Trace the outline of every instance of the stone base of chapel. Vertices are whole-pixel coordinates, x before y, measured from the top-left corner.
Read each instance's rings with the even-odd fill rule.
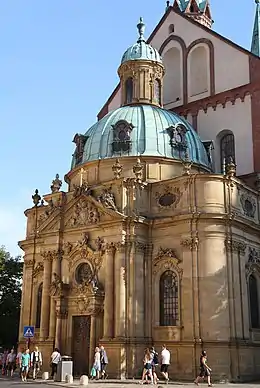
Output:
[[[109,360],[107,371],[109,378],[120,379],[140,379],[142,372],[144,349],[153,345],[160,354],[161,346],[165,343],[171,354],[171,364],[169,368],[170,379],[174,381],[193,381],[199,372],[199,357],[202,349],[206,349],[209,357],[209,364],[212,369],[212,382],[242,382],[255,381],[260,379],[260,343],[258,344],[247,341],[228,342],[214,341],[204,342],[203,345],[199,343],[193,343],[189,341],[176,342],[153,342],[146,339],[142,341],[138,340],[112,339],[101,339],[100,343],[105,347]],[[50,340],[31,340],[31,351],[36,344],[41,351],[43,356],[43,371],[50,371],[50,356],[53,350],[54,345],[54,341]],[[27,342],[22,339],[19,343],[19,349],[25,348]],[[93,355],[89,353],[89,373],[92,365]],[[162,378],[160,371],[160,366],[157,370],[159,379]],[[71,355],[70,349],[66,349],[66,355]]]

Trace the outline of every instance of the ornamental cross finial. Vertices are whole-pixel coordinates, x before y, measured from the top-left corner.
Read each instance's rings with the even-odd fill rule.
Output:
[[[32,195],[32,199],[35,206],[38,206],[41,200],[41,196],[40,196],[37,188],[35,191],[35,193],[36,194]]]
[[[140,17],[140,20],[137,26],[139,32],[139,36],[138,43],[146,40],[144,38],[145,25],[143,21],[143,19],[144,18]]]

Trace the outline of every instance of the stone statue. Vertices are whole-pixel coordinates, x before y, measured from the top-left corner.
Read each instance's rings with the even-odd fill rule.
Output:
[[[62,181],[59,178],[59,174],[56,174],[55,178],[52,182],[52,185],[50,186],[52,194],[53,193],[59,192],[60,189],[62,185]]]
[[[117,208],[115,202],[115,197],[111,190],[112,189],[104,189],[101,195],[98,197],[98,201],[102,203],[104,207],[105,207],[112,210],[117,211]]]

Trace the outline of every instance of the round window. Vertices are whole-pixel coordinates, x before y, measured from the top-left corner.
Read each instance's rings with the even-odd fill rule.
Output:
[[[78,284],[89,283],[90,283],[93,277],[92,269],[88,263],[82,263],[77,267],[75,275],[76,281]]]
[[[175,194],[171,193],[165,193],[167,194],[163,194],[159,199],[158,202],[160,206],[164,207],[168,207],[172,205],[173,205],[176,200],[176,198]]]

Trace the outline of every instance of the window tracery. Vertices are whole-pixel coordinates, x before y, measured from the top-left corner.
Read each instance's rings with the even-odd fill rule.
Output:
[[[133,129],[133,125],[124,120],[121,120],[118,122],[113,126],[112,125],[113,133],[113,142],[112,144],[113,152],[118,153],[125,152],[129,152],[131,149],[132,140],[131,142],[131,136],[130,136]]]
[[[37,298],[36,315],[36,321],[35,326],[36,328],[40,328],[41,315],[42,301],[42,297],[43,283],[41,283],[38,288],[37,294]]]
[[[159,293],[160,305],[160,326],[176,326],[178,321],[178,308],[179,310],[178,301],[178,277],[176,273],[172,271],[168,270],[161,275],[160,279],[160,283],[159,287],[160,287]]]

